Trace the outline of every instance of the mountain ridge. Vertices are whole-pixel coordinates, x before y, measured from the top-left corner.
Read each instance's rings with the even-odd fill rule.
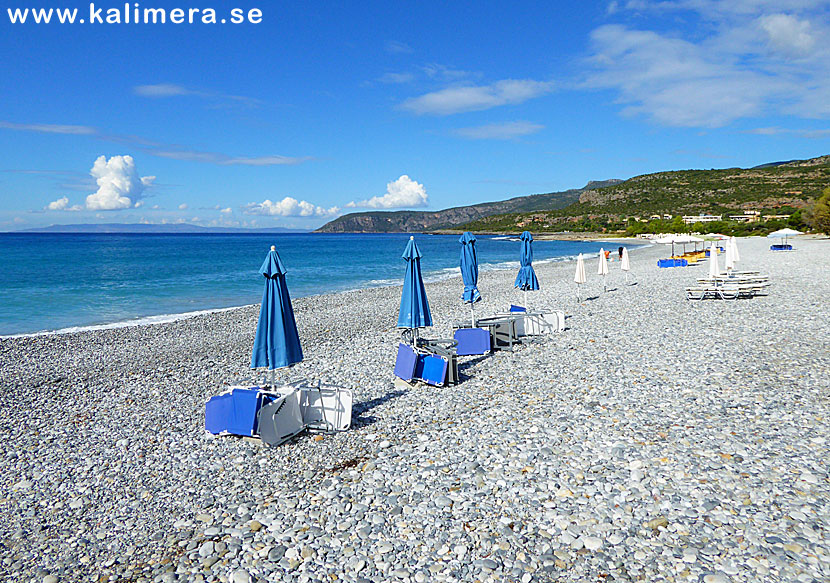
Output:
[[[562,208],[578,200],[583,191],[616,184],[623,181],[617,178],[603,181],[591,181],[582,188],[557,192],[526,195],[503,200],[449,208],[437,211],[416,211],[412,210],[390,211],[367,211],[347,214],[332,220],[319,228],[314,232],[329,233],[413,232],[433,231],[453,228],[470,221],[498,214],[556,208]]]

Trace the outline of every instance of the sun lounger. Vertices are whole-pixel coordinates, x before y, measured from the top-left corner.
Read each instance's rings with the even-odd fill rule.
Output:
[[[405,381],[420,380],[436,386],[457,383],[458,379],[457,359],[455,349],[456,343],[454,339],[438,340],[419,339],[417,348],[403,343],[399,344],[394,374]]]
[[[437,383],[443,385],[456,384],[458,380],[457,349],[458,342],[454,339],[419,339],[417,343],[419,350],[429,356],[434,356],[442,359],[446,362],[446,367],[443,380]],[[423,378],[425,382],[435,383]],[[433,380],[438,380],[437,375]],[[439,365],[435,363],[436,368]]]
[[[744,283],[699,283],[698,285],[685,288],[687,299],[691,300],[716,299],[737,299],[743,297],[754,297],[760,295],[766,295],[766,289],[769,285],[768,281]]]
[[[300,400],[299,404],[303,423],[309,431],[316,432],[345,431],[350,427],[352,414],[353,394],[351,390],[341,387],[330,385],[323,385],[319,383],[315,386],[303,386],[300,390]]]
[[[262,406],[257,416],[259,435],[264,442],[270,446],[278,446],[299,434],[306,428],[300,407],[300,393],[296,388],[292,388],[287,393],[264,397],[267,403]]]
[[[412,380],[414,375],[418,357],[413,347],[410,344],[400,343],[398,349],[394,373],[397,377],[403,380],[408,381]]]
[[[454,338],[457,343],[456,352],[457,356],[482,355],[491,351],[491,337],[489,329],[479,328],[459,328],[454,331]]]
[[[492,349],[502,349],[507,348],[512,351],[514,344],[518,342],[518,335],[516,331],[516,325],[517,319],[522,316],[514,315],[510,315],[494,316],[477,320],[477,326],[490,329]]]
[[[496,317],[512,315],[516,323],[516,333],[518,338],[560,332],[564,330],[564,325],[565,317],[563,311],[527,311],[523,313],[514,314],[496,313]]]
[[[684,267],[688,266],[688,261],[685,259],[679,259],[671,258],[669,259],[661,259],[657,261],[658,268]]]
[[[233,387],[227,391],[208,400],[205,409],[205,429],[209,432],[216,435],[228,435],[252,436],[256,434],[257,427],[256,422],[258,412],[262,404],[259,388],[251,388]]]

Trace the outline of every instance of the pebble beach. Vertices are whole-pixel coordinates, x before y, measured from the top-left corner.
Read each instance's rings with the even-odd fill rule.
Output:
[[[573,261],[535,265],[542,291],[529,293],[529,306],[565,311],[567,330],[492,355],[459,358],[460,384],[441,388],[395,382],[392,372],[400,333],[396,328],[400,286],[294,299],[294,309],[306,360],[275,375],[280,382],[312,379],[354,390],[352,429],[332,436],[303,436],[275,449],[251,438],[209,436],[204,430],[204,401],[233,385],[262,383],[248,368],[259,306],[250,306],[159,324],[0,340],[0,581],[65,582],[442,582],[533,581],[822,582],[830,579],[830,240],[795,239],[795,253],[771,253],[767,238],[739,239],[742,269],[770,274],[768,295],[749,299],[688,302],[682,289],[707,274],[707,266],[658,270],[655,260],[669,255],[665,246],[648,246],[631,252],[631,286],[626,284],[615,260],[605,293],[595,257],[586,261],[588,280],[577,303]],[[421,335],[432,338],[450,338],[452,323],[469,317],[459,277],[426,285],[435,326]],[[524,299],[512,286],[515,271],[489,271],[481,275],[477,315],[489,315]]]

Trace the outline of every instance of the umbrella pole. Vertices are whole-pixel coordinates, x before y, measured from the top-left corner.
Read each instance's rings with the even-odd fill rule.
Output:
[[[474,313],[474,306],[473,302],[470,302],[471,323],[471,328],[475,328],[476,326],[475,318]]]

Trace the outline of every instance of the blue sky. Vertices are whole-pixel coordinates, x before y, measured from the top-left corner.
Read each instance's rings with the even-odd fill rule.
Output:
[[[281,3],[235,2],[210,4],[221,20],[235,7],[262,10],[262,21],[255,24],[61,24],[11,23],[7,8],[50,8],[46,5],[8,0],[0,20],[0,230],[83,222],[191,222],[202,225],[316,227],[344,212],[378,209],[434,209],[583,186],[589,180],[624,178],[660,170],[743,166],[830,153],[830,2],[805,0],[712,0],[506,3]],[[157,1],[137,7],[171,9],[189,4]],[[60,2],[88,17],[89,2]],[[123,10],[123,2],[95,3],[98,8]]]

